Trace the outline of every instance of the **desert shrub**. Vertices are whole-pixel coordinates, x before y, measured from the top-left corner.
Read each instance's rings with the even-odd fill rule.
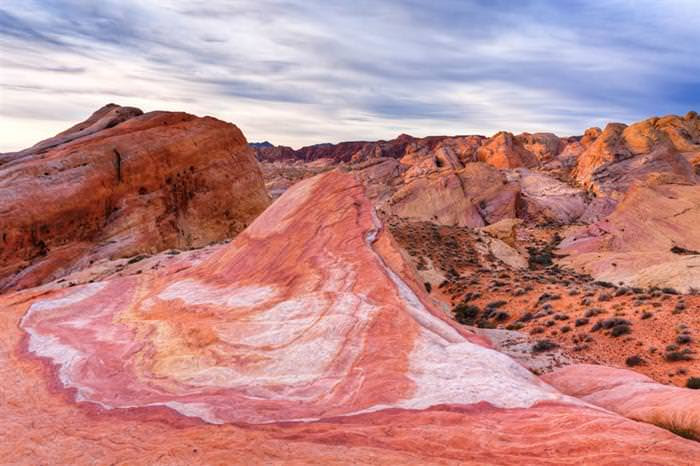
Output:
[[[480,308],[474,305],[470,305],[463,303],[459,303],[453,310],[456,320],[461,323],[467,325],[473,325],[480,312]]]
[[[589,323],[589,319],[587,318],[577,318],[575,322],[575,326],[577,326],[577,327],[585,325]]]
[[[548,351],[554,349],[558,347],[558,344],[549,340],[539,340],[533,345],[532,350],[534,352],[541,352]]]
[[[644,364],[644,360],[639,356],[637,355],[636,355],[628,357],[625,361],[626,365],[630,367],[633,367],[638,366]]]
[[[606,319],[602,321],[602,327],[605,329],[611,329],[618,326],[623,325],[627,325],[627,326],[631,325],[629,321],[625,319],[617,317],[613,317],[613,318]]]
[[[641,316],[641,319],[648,319],[652,317],[653,315],[654,314],[648,311],[644,311]]]
[[[492,329],[496,327],[496,326],[493,322],[483,319],[482,319],[477,322],[477,327],[480,328]]]
[[[501,300],[497,301],[495,301],[491,302],[486,305],[486,308],[495,309],[499,308],[507,304],[507,301]]]
[[[528,248],[529,257],[528,262],[531,269],[537,266],[543,266],[547,267],[553,264],[552,260],[552,256],[551,252],[544,250],[540,251],[535,248]]]
[[[686,387],[690,389],[700,389],[700,377],[689,377],[686,383]]]
[[[692,342],[692,337],[688,334],[679,334],[676,339],[676,343],[681,344],[688,344]]]
[[[614,337],[618,337],[627,334],[631,333],[631,328],[629,325],[621,324],[622,325],[617,325],[611,329],[611,336]]]
[[[138,262],[146,258],[148,256],[142,255],[138,255],[133,257],[127,261],[127,264],[133,264]]]
[[[615,285],[609,282],[601,281],[595,281],[594,284],[601,287],[608,288],[615,288]]]
[[[700,440],[700,436],[692,429],[680,424],[676,421],[672,421],[658,420],[659,421],[652,420],[651,423],[659,427],[667,430],[681,437],[691,440]]]
[[[603,311],[603,309],[599,308],[591,308],[584,313],[584,317],[592,317],[596,315],[601,314]]]
[[[425,288],[428,293],[431,293],[432,289],[432,285],[428,282],[425,282],[424,285]]]
[[[530,332],[530,334],[539,334],[544,333],[545,329],[542,327],[534,327]]]
[[[686,349],[682,351],[673,351],[667,352],[664,356],[666,360],[670,362],[685,361],[689,361],[693,359],[692,354],[689,349]]]
[[[570,331],[571,331],[571,327],[568,325],[563,325],[560,330],[562,333],[566,333]]]

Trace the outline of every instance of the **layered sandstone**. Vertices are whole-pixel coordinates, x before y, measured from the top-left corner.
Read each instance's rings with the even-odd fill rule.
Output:
[[[542,464],[622,462],[692,464],[700,453],[700,446],[653,425],[637,422],[556,390],[506,355],[492,349],[489,341],[445,316],[415,279],[411,265],[373,209],[362,182],[352,175],[332,172],[297,183],[231,242],[193,267],[172,266],[159,271],[57,290],[50,287],[1,296],[0,374],[7,383],[2,387],[0,455],[9,463],[250,463],[395,464],[417,463]]]
[[[626,417],[655,424],[680,433],[689,438],[700,441],[700,391],[658,384],[648,377],[632,371],[596,365],[585,364],[569,366],[543,376],[543,379],[564,393],[580,398],[590,403],[621,414]]]
[[[510,133],[506,132],[499,132],[483,144],[477,151],[477,159],[495,167],[500,169],[524,167],[533,167],[539,164],[536,156],[525,148],[521,142]]]
[[[602,133],[579,157],[573,174],[577,181],[597,193],[614,196],[618,193],[624,193],[633,182],[651,175],[665,174],[683,182],[694,182],[695,178],[692,166],[681,152],[696,147],[695,141],[696,135],[676,128],[672,123],[697,126],[697,115],[693,119],[690,115],[685,118],[676,117],[652,118],[629,126],[619,123],[609,124]],[[687,137],[680,137],[679,132]]]
[[[199,118],[185,113],[155,112],[141,114],[140,110],[108,105],[82,123],[25,151],[5,155],[6,163],[0,166],[0,197],[3,201],[0,217],[0,290],[32,286],[51,280],[103,258],[122,257],[174,248],[197,247],[235,235],[246,227],[269,203],[259,167],[241,132],[233,125],[209,117]]]
[[[662,177],[653,182],[638,183],[632,186],[612,213],[589,226],[573,230],[559,245],[559,252],[568,256],[560,263],[588,272],[599,280],[641,287],[671,287],[686,293],[700,286],[700,237],[697,230],[700,223],[700,186],[696,184],[684,184],[668,183]]]

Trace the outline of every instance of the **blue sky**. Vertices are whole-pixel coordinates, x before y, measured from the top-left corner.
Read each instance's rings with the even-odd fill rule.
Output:
[[[0,3],[0,151],[17,150],[60,131],[108,102],[137,106],[146,111],[160,109],[212,115],[239,125],[250,141],[264,140],[293,146],[345,140],[391,138],[403,132],[419,136],[434,134],[491,134],[502,129],[518,132],[548,130],[562,135],[582,133],[585,128],[611,121],[631,122],[651,116],[700,109],[700,2],[693,0],[561,1],[353,0],[149,1],[5,0]]]

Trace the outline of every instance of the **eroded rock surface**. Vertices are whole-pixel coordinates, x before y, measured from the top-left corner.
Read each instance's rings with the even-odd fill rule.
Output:
[[[48,287],[1,296],[0,374],[4,380],[0,410],[0,453],[6,462],[57,463],[249,463],[289,462],[335,464],[362,463],[387,464],[468,462],[502,464],[537,461],[540,465],[573,462],[605,463],[633,459],[639,463],[690,464],[700,455],[700,445],[651,424],[637,422],[563,393],[545,383],[509,357],[491,348],[488,340],[460,326],[440,311],[416,281],[412,268],[373,209],[362,182],[352,175],[333,172],[297,183],[229,244],[191,268],[168,268],[158,273],[125,277],[58,290]]]
[[[109,105],[99,110],[86,121],[25,151],[5,155],[6,162],[0,166],[0,283],[0,290],[32,286],[49,281],[101,259],[123,257],[175,248],[197,247],[235,235],[246,227],[269,203],[259,167],[241,132],[233,125],[209,117],[199,118],[185,113],[155,112],[143,114],[140,110]]]

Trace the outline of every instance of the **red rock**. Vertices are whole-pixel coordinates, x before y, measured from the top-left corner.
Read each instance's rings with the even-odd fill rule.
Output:
[[[537,157],[526,149],[519,140],[510,133],[504,132],[500,132],[484,142],[477,152],[477,159],[495,167],[502,169],[524,167],[534,167],[538,165]]]
[[[564,393],[584,400],[590,403],[618,413],[628,418],[650,423],[666,428],[684,432],[687,436],[691,436],[700,442],[700,391],[659,384],[646,376],[629,370],[586,364],[568,366],[543,376],[543,379]]]
[[[27,156],[43,153],[53,148],[70,142],[77,139],[92,135],[98,132],[115,126],[129,119],[143,114],[142,110],[131,107],[122,107],[115,104],[108,104],[95,112],[86,120],[75,125],[51,138],[42,141],[27,149],[14,153],[1,154],[7,159],[4,161],[15,160]]]
[[[582,190],[572,187],[563,182],[545,174],[525,169],[515,169],[508,176],[510,181],[519,183],[520,189],[519,208],[518,216],[533,221],[555,222],[559,224],[570,224],[578,220],[586,211],[588,204],[587,194]]]
[[[30,290],[0,297],[0,375],[4,380],[0,410],[0,455],[8,463],[268,463],[362,463],[385,464],[470,462],[495,464],[534,463],[542,464],[628,462],[690,465],[700,454],[700,446],[650,424],[640,423],[558,392],[508,357],[490,348],[486,340],[457,325],[432,304],[388,231],[383,228],[361,183],[352,175],[333,172],[300,182],[283,195],[230,244],[194,267],[88,284],[64,290]]]
[[[477,136],[431,136],[424,138],[417,138],[403,134],[395,139],[387,141],[357,141],[343,142],[336,144],[325,143],[306,146],[296,150],[283,146],[275,146],[263,143],[253,145],[259,160],[268,161],[291,159],[308,162],[320,159],[329,159],[337,163],[355,163],[377,158],[390,158],[399,159],[408,154],[417,152],[423,155],[434,150],[438,146],[443,145],[445,150],[450,150],[461,156],[473,161],[473,157],[467,154],[474,151],[475,147],[483,137]]]
[[[579,157],[573,175],[583,185],[599,194],[615,196],[626,191],[630,184],[651,174],[665,174],[672,175],[681,181],[694,182],[695,178],[692,167],[678,151],[663,129],[657,125],[659,119],[650,119],[628,126],[617,123],[610,123],[603,132]]]
[[[529,152],[535,155],[540,163],[544,163],[553,159],[559,155],[566,144],[564,140],[552,133],[522,133],[515,137],[523,146]]]
[[[404,181],[381,209],[404,218],[431,221],[442,224],[478,227],[509,217],[515,217],[519,189],[517,184],[507,182],[506,177],[496,169],[485,163],[467,163],[461,170],[447,169],[418,174],[407,170]]]
[[[33,286],[54,279],[102,258],[122,257],[155,252],[170,248],[198,247],[234,235],[246,227],[269,203],[259,168],[241,132],[233,125],[209,117],[201,118],[183,113],[155,112],[141,115],[139,110],[110,105],[101,109],[86,121],[53,138],[24,151],[11,155],[8,162],[0,166],[0,198],[4,199],[0,217],[0,289]]]

